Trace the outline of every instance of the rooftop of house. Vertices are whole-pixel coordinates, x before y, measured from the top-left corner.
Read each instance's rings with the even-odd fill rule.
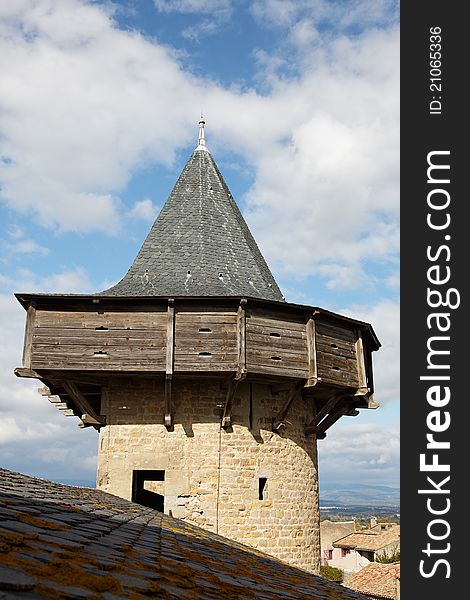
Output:
[[[196,599],[299,599],[314,598],[320,600],[365,599],[360,593],[288,565],[265,554],[156,511],[97,490],[63,485],[0,469],[0,598],[31,600],[42,598],[64,599],[117,600],[123,598]]]
[[[201,116],[198,144],[189,159],[132,265],[121,281],[101,294],[108,296],[246,296],[268,300],[283,301],[283,296],[213,158],[207,148],[204,135],[204,120]]]
[[[355,521],[333,521],[327,519],[320,521],[320,535],[322,550],[331,550],[333,547],[333,542],[350,533],[355,531]]]
[[[392,524],[385,529],[381,529],[375,528],[364,531],[352,533],[335,541],[332,545],[335,547],[369,551],[377,551],[394,543],[398,543],[400,539],[400,526],[396,524]]]
[[[400,563],[389,564],[371,563],[353,575],[348,581],[347,586],[369,596],[376,598],[381,598],[395,600],[398,598],[397,587],[397,582],[400,578]]]

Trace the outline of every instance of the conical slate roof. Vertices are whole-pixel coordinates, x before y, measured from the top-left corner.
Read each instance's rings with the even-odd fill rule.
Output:
[[[121,281],[100,294],[110,296],[246,296],[278,301],[285,300],[272,275],[215,162],[205,145],[203,130],[204,123],[201,119],[199,143],[186,164],[171,194],[150,231],[130,269]]]

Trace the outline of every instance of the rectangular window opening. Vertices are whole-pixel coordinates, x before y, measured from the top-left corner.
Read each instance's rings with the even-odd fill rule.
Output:
[[[152,482],[165,482],[165,470],[133,470],[132,489],[132,501],[147,507],[152,508],[160,512],[164,512],[164,493],[159,493],[155,491],[147,488],[152,488]],[[163,485],[157,485],[155,487],[159,488],[160,491],[163,492]]]
[[[259,500],[263,500],[265,495],[266,490],[265,490],[267,482],[267,478],[263,477],[260,477],[259,480]]]

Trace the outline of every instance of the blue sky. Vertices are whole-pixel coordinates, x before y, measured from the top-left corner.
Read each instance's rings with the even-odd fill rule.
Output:
[[[399,123],[399,40],[397,3],[389,0],[124,0],[117,2],[74,0],[20,0],[0,5],[0,306],[3,358],[0,375],[0,449],[2,466],[45,477],[93,479],[96,467],[96,431],[78,431],[76,418],[65,419],[37,393],[38,382],[16,380],[12,370],[20,364],[25,313],[13,297],[13,292],[98,292],[120,279],[131,263],[197,141],[197,124],[201,109],[205,114],[207,143],[288,301],[320,306],[371,322],[384,346],[375,356],[377,411],[362,411],[359,417],[342,419],[319,444],[320,480],[398,484],[399,434]]]

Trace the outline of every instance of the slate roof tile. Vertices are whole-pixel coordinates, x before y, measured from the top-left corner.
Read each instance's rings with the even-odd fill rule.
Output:
[[[258,551],[150,509],[100,491],[57,484],[0,469],[0,491],[4,499],[0,506],[0,598],[31,600],[38,598],[68,599],[79,598],[114,600],[128,599],[143,600],[150,598],[188,600],[220,599],[229,600],[285,600],[290,599],[363,600],[364,596],[347,588],[295,568]],[[2,527],[2,522],[12,522],[12,511],[17,519],[26,512],[35,513],[35,526],[42,534],[15,528]],[[65,523],[63,529],[49,530],[52,519]],[[82,544],[69,541],[71,535],[84,538]],[[130,518],[127,522],[114,518],[123,514]],[[87,535],[91,529],[96,533],[91,539]]]
[[[206,150],[196,149],[192,154],[129,270],[120,282],[100,294],[110,296],[247,296],[270,300],[283,301],[283,296],[269,269],[211,154]]]

